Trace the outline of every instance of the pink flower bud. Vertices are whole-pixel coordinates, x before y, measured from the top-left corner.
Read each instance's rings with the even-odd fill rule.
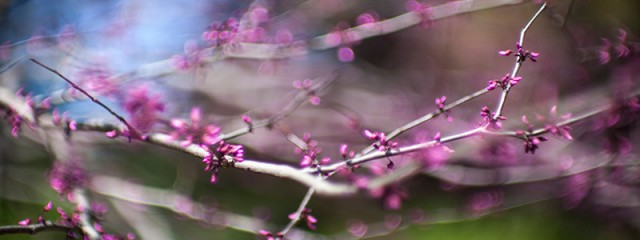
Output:
[[[27,218],[27,219],[22,220],[17,223],[22,226],[26,226],[30,224],[31,222],[31,220]]]

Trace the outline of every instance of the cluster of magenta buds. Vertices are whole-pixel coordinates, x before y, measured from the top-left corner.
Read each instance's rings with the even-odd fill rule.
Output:
[[[310,79],[306,79],[302,80],[297,80],[293,82],[293,87],[300,90],[307,92],[307,95],[310,103],[314,105],[319,105],[321,101],[321,100],[319,96],[317,96],[317,92],[313,89],[313,81]]]
[[[240,25],[239,21],[235,18],[229,18],[221,23],[213,22],[208,28],[201,36],[203,40],[214,46],[225,44],[229,42],[234,39],[238,32]]]
[[[499,54],[503,56],[509,56],[514,53],[517,58],[517,62],[521,63],[529,59],[534,62],[536,62],[540,54],[536,52],[532,52],[528,50],[524,50],[520,44],[521,43],[516,43],[516,51],[514,51],[510,49],[499,51]]]
[[[517,77],[512,77],[507,73],[503,78],[490,80],[486,89],[490,91],[495,89],[499,87],[503,89],[507,89],[509,87],[517,85],[520,81],[521,81],[522,77],[516,76]]]
[[[484,120],[484,124],[482,125],[489,125],[487,126],[496,129],[500,129],[502,126],[502,121],[508,119],[504,116],[499,116],[494,119],[494,114],[492,111],[491,112],[487,106],[483,106],[481,110],[480,115]]]
[[[516,131],[516,134],[524,139],[524,147],[525,153],[528,153],[535,154],[535,152],[539,147],[540,143],[548,140],[549,139],[543,136],[534,136],[529,132],[520,131]]]
[[[242,145],[235,145],[227,143],[223,141],[219,141],[215,150],[206,155],[203,160],[203,163],[205,163],[205,171],[211,171],[212,173],[210,181],[212,184],[216,182],[218,173],[220,167],[224,167],[233,166],[235,163],[244,161],[244,149]]]
[[[398,143],[394,141],[391,141],[387,139],[385,133],[381,132],[372,132],[368,130],[364,130],[364,135],[370,140],[376,141],[373,145],[373,147],[380,151],[384,151],[385,152],[390,151],[393,149],[397,149],[398,147]]]
[[[303,140],[307,148],[296,148],[295,153],[301,155],[301,159],[300,166],[303,167],[310,167],[315,168],[330,163],[331,159],[329,157],[325,157],[319,160],[319,155],[323,150],[317,146],[317,141],[311,139],[310,133],[304,133]]]
[[[312,214],[311,216],[312,210],[309,208],[304,208],[300,213],[299,219],[304,221],[306,222],[309,229],[315,230],[316,228],[316,224],[318,220]],[[290,214],[289,214],[288,218],[291,220],[295,219],[297,213],[295,212]]]

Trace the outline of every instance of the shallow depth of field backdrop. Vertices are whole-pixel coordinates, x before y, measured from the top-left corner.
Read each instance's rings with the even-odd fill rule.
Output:
[[[34,234],[1,234],[0,239],[130,238],[141,239],[274,239],[282,231],[288,239],[640,239],[640,135],[635,126],[640,117],[640,0],[551,0],[527,30],[519,63],[516,44],[521,31],[541,7],[543,1],[506,0],[422,1],[291,0],[237,1],[213,0],[178,1],[160,0],[82,1],[4,0],[0,2],[0,110],[0,226],[19,228],[30,225],[50,229]],[[56,70],[132,124],[131,128],[36,61]],[[430,113],[436,116],[387,141],[383,135]],[[365,156],[379,155],[354,166],[347,161],[372,144],[379,146]],[[504,88],[510,89],[500,117],[494,115]],[[472,94],[478,95],[450,109],[450,104]],[[515,64],[522,64],[516,76],[503,77],[512,72]],[[404,151],[408,147],[431,142],[431,146]],[[483,129],[459,138],[455,135],[476,129]],[[42,212],[50,201],[53,209]]]

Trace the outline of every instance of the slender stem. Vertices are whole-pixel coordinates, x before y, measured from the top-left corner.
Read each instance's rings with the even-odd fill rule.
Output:
[[[31,58],[29,60],[52,72],[60,77],[68,83],[74,88],[81,92],[87,97],[107,111],[125,125],[126,125],[130,133],[131,137],[135,138],[139,138],[141,136],[137,130],[131,125],[127,122],[125,118],[115,112],[110,108],[103,103],[101,101],[94,97],[82,88],[66,77],[56,70],[42,63],[35,59]]]
[[[70,231],[74,228],[67,226],[63,225],[54,223],[50,221],[44,221],[46,222],[36,224],[26,225],[27,226],[18,225],[0,226],[0,235],[13,234],[36,234],[40,232],[47,231]]]
[[[86,194],[86,190],[82,188],[76,188],[74,191],[74,197],[77,207],[82,210],[79,214],[80,228],[84,234],[87,239],[96,240],[101,239],[101,235],[94,227],[93,222],[91,219],[91,208],[89,200]]]
[[[334,71],[328,76],[327,76],[317,84],[314,85],[308,89],[305,90],[296,95],[293,100],[288,103],[281,111],[275,114],[268,120],[268,124],[271,125],[280,120],[286,117],[290,114],[307,100],[307,98],[315,94],[316,94],[330,86],[335,80],[337,80],[340,75],[339,71]]]
[[[440,110],[435,111],[427,114],[404,125],[392,131],[387,135],[387,139],[391,140],[417,126],[438,116],[449,110],[478,97],[483,95],[490,91],[484,88],[461,98],[452,103],[446,105]],[[376,149],[371,145],[361,151],[358,155],[364,155]]]
[[[347,160],[330,165],[324,166],[319,168],[319,170],[325,173],[335,171],[341,168],[355,165],[364,163],[372,160],[394,156],[417,151],[435,146],[442,143],[450,142],[474,136],[482,132],[484,130],[481,128],[477,128],[460,133],[440,138],[440,141],[433,140],[416,144],[389,150],[385,152],[381,151],[372,152],[364,155],[355,157]],[[306,172],[313,171],[317,171],[314,169],[306,169],[305,168]]]
[[[494,114],[492,118],[495,122],[502,114],[503,109],[506,103],[507,97],[509,93],[512,86],[510,82],[508,82],[506,87],[503,90],[499,102],[497,106]],[[524,40],[526,33],[530,27],[537,18],[546,7],[547,3],[545,2],[536,13],[529,21],[521,31],[518,43],[519,47],[524,47]],[[512,71],[510,75],[511,79],[515,78],[519,71],[524,60],[522,56],[516,56],[516,60]]]
[[[612,108],[610,106],[602,106],[583,114],[575,116],[557,123],[553,126],[559,127],[574,124],[585,119],[589,118],[608,110]],[[483,129],[482,134],[494,135],[499,136],[505,136],[519,138],[523,137],[515,131],[490,131]],[[552,129],[542,127],[544,128],[539,128],[535,129],[528,134],[531,136],[537,136],[548,133]],[[633,95],[638,95],[637,93]]]
[[[302,213],[308,204],[311,199],[311,198],[315,192],[315,188],[311,187],[310,187],[304,197],[294,215],[293,219],[286,225],[284,229],[279,232],[280,234],[281,232],[282,236],[286,236],[286,235],[300,219]]]
[[[545,1],[540,8],[536,13],[530,20],[525,27],[521,30],[519,42],[519,43],[522,47],[524,43],[524,38],[526,33],[535,20],[536,20],[543,10],[546,8],[547,4]]]

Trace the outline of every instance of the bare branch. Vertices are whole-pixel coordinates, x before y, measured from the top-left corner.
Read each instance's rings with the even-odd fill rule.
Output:
[[[495,122],[501,115],[508,95],[512,86],[511,82],[508,82],[504,89],[502,93],[494,114],[492,118]],[[538,17],[542,11],[546,8],[547,4],[545,1],[536,13],[521,31],[519,41],[517,44],[519,49],[524,46],[524,38],[527,31],[532,24]],[[512,71],[509,78],[515,79],[526,57],[522,56],[516,55],[515,63]]]
[[[49,231],[70,231],[74,229],[74,228],[67,226],[59,224],[54,223],[50,221],[46,221],[42,223],[28,225],[24,226],[20,225],[0,226],[0,235],[13,234],[36,234],[40,232]]]

